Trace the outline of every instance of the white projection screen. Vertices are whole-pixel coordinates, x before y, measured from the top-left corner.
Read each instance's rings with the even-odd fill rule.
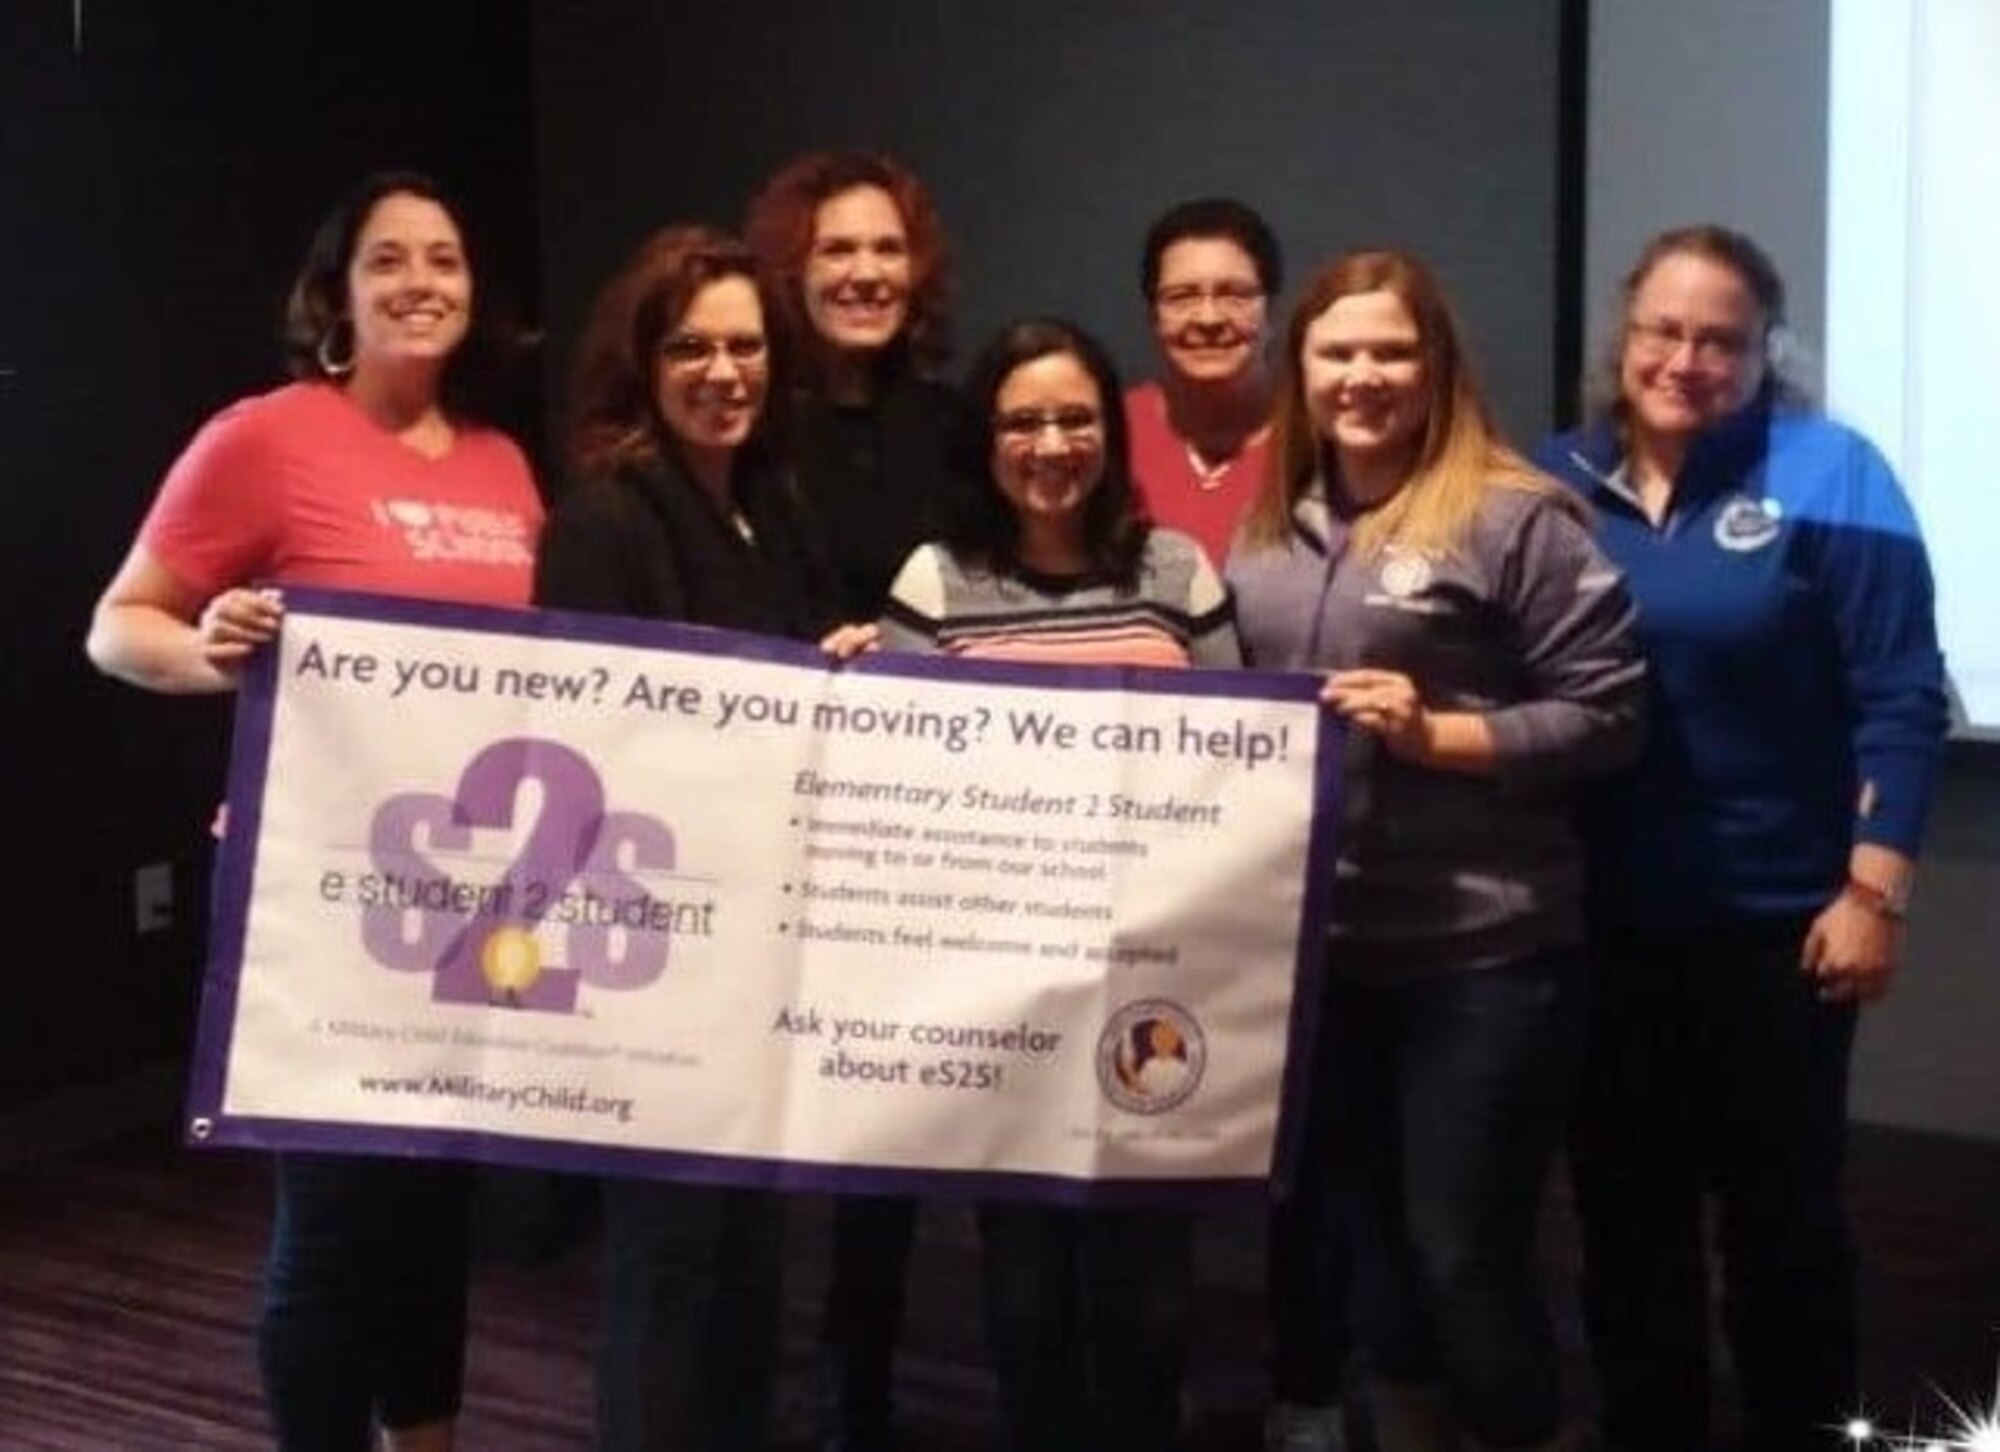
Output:
[[[1984,449],[2000,410],[2000,71],[2000,4],[1987,0],[1833,0],[1830,53],[1825,370],[1827,407],[1869,433],[1896,466],[1917,507],[1938,577],[1940,627],[1963,732],[2000,740],[2000,476]]]

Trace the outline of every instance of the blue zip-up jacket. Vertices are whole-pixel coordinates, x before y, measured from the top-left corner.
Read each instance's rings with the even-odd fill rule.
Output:
[[[1947,717],[1930,569],[1912,510],[1885,460],[1863,437],[1823,416],[1757,404],[1714,427],[1690,449],[1662,524],[1651,524],[1623,477],[1623,447],[1611,423],[1546,442],[1535,462],[1582,492],[1599,514],[1599,539],[1636,599],[1652,694],[1651,731],[1638,766],[1594,794],[1590,814],[1592,898],[1605,921],[1637,927],[1699,927],[1733,916],[1815,912],[1840,890],[1852,844],[1865,840],[1914,856],[1919,846]]]

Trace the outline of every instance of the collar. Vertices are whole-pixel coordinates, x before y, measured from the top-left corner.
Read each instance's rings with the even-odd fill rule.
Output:
[[[729,508],[723,508],[693,476],[672,445],[664,439],[655,458],[625,471],[636,489],[677,515],[693,510],[712,520],[733,538],[742,534],[738,519],[753,519],[761,514],[762,475],[752,460],[739,450],[732,475]]]
[[[1316,475],[1293,504],[1292,517],[1294,535],[1310,550],[1323,556],[1331,554],[1335,521],[1323,478]]]
[[[1762,462],[1767,452],[1772,413],[1768,400],[1759,399],[1704,431],[1692,444],[1675,481],[1675,500],[1690,505],[1737,489]],[[1637,500],[1626,479],[1627,456],[1616,420],[1605,414],[1578,435],[1568,457],[1596,488],[1637,507]]]

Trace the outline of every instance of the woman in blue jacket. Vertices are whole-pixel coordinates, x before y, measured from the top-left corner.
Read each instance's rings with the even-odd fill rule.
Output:
[[[1801,406],[1773,366],[1772,340],[1784,323],[1784,287],[1770,259],[1744,235],[1699,225],[1654,238],[1625,282],[1620,333],[1598,415],[1585,431],[1549,442],[1538,459],[1593,503],[1600,540],[1637,599],[1654,698],[1645,756],[1592,807],[1593,1000],[1574,1162],[1586,1247],[1586,1308],[1612,1445],[1669,1452],[1707,1446],[1709,1383],[1702,1215],[1705,1190],[1717,1198],[1727,1323],[1743,1391],[1746,1446],[1761,1450],[1812,1446],[1855,1405],[1854,1265],[1840,1192],[1848,1065],[1857,1007],[1886,993],[1900,959],[1903,916],[1946,716],[1929,567],[1911,510],[1885,461],[1863,437]]]

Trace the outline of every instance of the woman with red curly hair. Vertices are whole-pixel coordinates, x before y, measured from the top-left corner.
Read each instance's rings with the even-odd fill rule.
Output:
[[[745,240],[771,275],[782,321],[799,354],[798,384],[788,401],[795,430],[798,475],[810,504],[825,523],[843,582],[845,618],[872,621],[879,613],[894,574],[911,550],[935,534],[955,393],[938,378],[951,350],[950,267],[947,245],[929,192],[909,170],[888,156],[824,150],[798,157],[773,175],[751,201],[745,224]]]
[[[820,523],[840,581],[843,618],[878,619],[898,569],[915,548],[937,536],[949,487],[946,460],[957,395],[936,377],[950,351],[950,268],[945,238],[929,193],[906,167],[886,155],[818,150],[796,158],[772,176],[750,202],[745,237],[774,281],[777,306],[799,356],[798,385],[787,400],[801,493]],[[864,1452],[889,1445],[892,1358],[902,1319],[904,1279],[915,1231],[916,1202],[905,1198],[848,1197],[836,1207],[830,1282],[823,1329],[828,1407],[827,1445],[842,1452]]]

